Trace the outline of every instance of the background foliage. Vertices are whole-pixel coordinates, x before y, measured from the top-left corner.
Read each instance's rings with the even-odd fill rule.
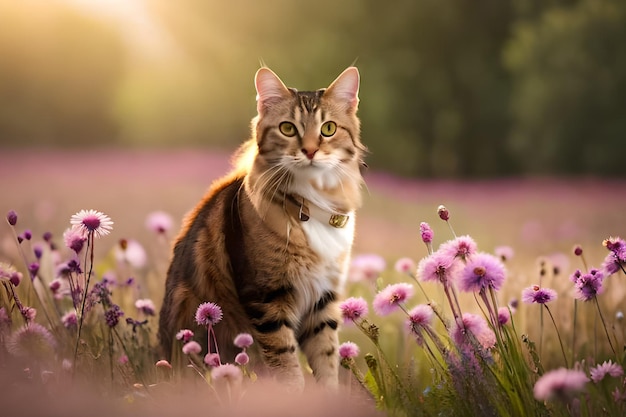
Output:
[[[565,174],[624,175],[618,158],[626,152],[626,3],[621,0],[481,0],[407,0],[390,3],[371,0],[296,2],[285,0],[254,2],[239,0],[130,1],[27,0],[0,3],[0,148],[34,145],[162,147],[234,147],[248,136],[248,124],[255,111],[252,76],[262,62],[273,68],[289,86],[310,90],[327,85],[341,70],[356,61],[362,73],[361,110],[363,138],[371,150],[370,166],[406,175],[426,177],[473,177],[528,174]]]

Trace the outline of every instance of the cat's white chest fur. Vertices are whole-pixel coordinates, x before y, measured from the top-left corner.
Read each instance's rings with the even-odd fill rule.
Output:
[[[302,223],[309,245],[313,251],[319,255],[323,263],[329,262],[334,263],[347,259],[353,242],[355,226],[354,212],[350,212],[347,223],[341,228],[334,227],[329,224],[313,217],[308,221]]]

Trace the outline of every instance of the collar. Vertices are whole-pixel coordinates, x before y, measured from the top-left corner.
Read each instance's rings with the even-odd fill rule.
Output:
[[[285,194],[285,202],[284,207],[287,212],[302,222],[306,222],[312,217],[324,224],[328,224],[335,228],[344,228],[348,223],[350,216],[346,214],[329,212],[310,202],[303,197],[291,194]]]

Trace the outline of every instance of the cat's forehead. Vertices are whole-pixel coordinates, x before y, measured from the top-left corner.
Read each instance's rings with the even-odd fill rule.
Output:
[[[321,99],[326,89],[321,89],[313,91],[299,91],[295,89],[291,88],[289,90],[294,94],[297,100],[298,105],[303,112],[313,113],[317,111],[320,107]]]

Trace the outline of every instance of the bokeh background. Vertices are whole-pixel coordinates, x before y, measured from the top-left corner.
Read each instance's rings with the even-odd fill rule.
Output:
[[[0,2],[0,144],[2,148],[31,146],[169,148],[182,146],[231,149],[247,137],[249,121],[255,112],[253,74],[262,62],[276,71],[289,86],[312,90],[326,85],[346,67],[356,62],[362,72],[361,111],[364,140],[372,151],[369,166],[407,176],[434,177],[485,177],[538,174],[624,176],[622,161],[626,151],[626,2],[619,0],[419,0],[384,2],[373,0],[318,0],[313,2],[221,0],[9,0]]]
[[[269,66],[290,86],[303,90],[325,87],[346,67],[356,63],[362,75],[360,111],[363,141],[369,146],[366,200],[359,219],[355,253],[376,252],[391,261],[403,255],[419,259],[426,254],[417,234],[421,220],[434,224],[438,243],[452,236],[435,215],[438,204],[448,205],[457,234],[472,234],[484,251],[499,245],[510,245],[530,261],[521,263],[529,276],[534,276],[537,257],[568,253],[577,242],[602,253],[601,240],[611,234],[625,234],[626,200],[623,159],[626,154],[626,3],[622,0],[412,0],[385,2],[372,0],[262,1],[229,0],[0,0],[0,211],[16,210],[35,232],[51,231],[60,236],[72,214],[82,209],[101,209],[116,221],[111,244],[122,238],[150,239],[143,224],[147,214],[156,209],[172,214],[176,226],[213,180],[229,170],[229,155],[249,134],[249,124],[256,111],[253,77],[260,64]],[[12,240],[7,228],[1,229],[0,240]]]

